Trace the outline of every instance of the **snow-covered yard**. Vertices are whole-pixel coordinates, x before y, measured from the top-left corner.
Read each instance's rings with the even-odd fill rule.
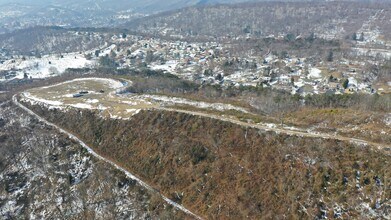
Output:
[[[178,62],[174,60],[170,60],[172,61],[168,61],[164,64],[156,64],[150,65],[150,68],[153,70],[161,70],[169,72],[174,74],[175,72],[175,70],[178,64]]]
[[[311,78],[320,78],[322,77],[321,74],[322,71],[320,69],[316,68],[312,68],[309,70],[309,74],[308,77]]]

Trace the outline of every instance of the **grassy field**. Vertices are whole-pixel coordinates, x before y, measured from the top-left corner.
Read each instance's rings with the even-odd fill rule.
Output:
[[[71,107],[85,109],[90,109],[99,110],[102,116],[118,118],[128,118],[132,116],[138,111],[144,109],[150,109],[162,107],[168,107],[175,108],[179,106],[192,106],[194,110],[202,110],[216,113],[219,115],[228,113],[226,112],[236,113],[235,109],[239,109],[242,113],[248,111],[243,107],[231,104],[219,103],[213,103],[209,100],[192,99],[184,96],[175,96],[177,97],[163,95],[133,94],[129,93],[121,94],[117,90],[122,90],[131,84],[131,81],[107,79],[88,78],[86,79],[80,79],[69,81],[51,86],[31,89],[24,93],[25,98],[48,104],[58,108],[67,108]],[[79,97],[74,97],[74,95],[78,95],[83,92],[89,92]]]
[[[156,107],[156,105],[144,100],[131,98],[127,99],[116,95],[117,90],[125,87],[121,81],[108,79],[91,78],[89,79],[70,81],[52,86],[32,89],[27,91],[33,99],[36,98],[41,101],[49,103],[55,102],[59,102],[58,108],[70,107],[100,110],[103,116],[111,116],[125,118],[132,116],[137,109],[146,109]],[[79,94],[83,92],[89,92],[79,97],[72,97],[76,94]]]

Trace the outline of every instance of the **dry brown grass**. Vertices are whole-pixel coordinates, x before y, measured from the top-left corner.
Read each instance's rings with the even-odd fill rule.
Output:
[[[312,128],[316,131],[337,133],[343,136],[352,137],[385,144],[391,144],[391,127],[385,123],[387,117],[390,117],[385,113],[359,110],[336,108],[338,109],[329,108],[323,109],[305,108],[298,111],[287,114],[284,119],[285,123],[302,128]]]

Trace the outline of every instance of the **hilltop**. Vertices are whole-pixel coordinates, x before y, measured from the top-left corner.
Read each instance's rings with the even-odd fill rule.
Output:
[[[391,29],[389,22],[390,16],[390,3],[385,3],[329,2],[307,2],[262,2],[220,5],[212,6],[190,7],[174,11],[166,12],[135,20],[128,23],[125,27],[135,29],[139,31],[157,35],[170,36],[178,36],[191,37],[191,36],[220,38],[227,37],[233,38],[240,37],[255,38],[275,36],[276,37],[290,34],[292,38],[300,37],[305,38],[313,35],[320,38],[329,39],[341,39],[350,38],[355,32],[359,38],[361,33],[372,35],[376,34],[377,36],[365,36],[364,38],[371,37],[376,41],[379,34],[387,41],[390,35]]]
[[[67,130],[81,139],[101,156],[119,165],[151,185],[169,198],[205,218],[221,218],[235,219],[244,217],[257,218],[264,216],[276,216],[293,218],[334,217],[377,218],[381,217],[386,218],[390,195],[387,191],[389,175],[389,148],[388,144],[378,145],[353,138],[340,139],[332,135],[328,138],[287,128],[267,127],[258,127],[247,119],[235,119],[238,115],[237,110],[249,118],[251,109],[226,104],[214,105],[188,99],[127,93],[121,88],[134,86],[134,82],[123,79],[118,80],[98,78],[86,78],[30,90],[20,96],[21,103],[49,121]]]
[[[148,1],[102,0],[58,1],[0,0],[0,219],[30,218],[35,219],[263,219],[390,219],[391,201],[390,181],[391,143],[391,8],[388,1],[294,1],[190,0]]]

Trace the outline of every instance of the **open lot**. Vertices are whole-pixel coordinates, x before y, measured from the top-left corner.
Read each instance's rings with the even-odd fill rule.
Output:
[[[132,82],[127,80],[121,79],[95,78],[85,78],[81,79],[76,79],[50,86],[32,89],[22,93],[22,100],[46,105],[50,108],[65,109],[71,108],[90,109],[99,110],[102,116],[121,119],[128,119],[142,109],[163,108],[169,108],[183,106],[189,106],[194,109],[204,109],[224,112],[232,110],[245,113],[248,113],[246,109],[229,104],[217,103],[210,103],[190,100],[184,98],[170,97],[166,96],[128,93],[125,91],[127,87],[131,86]]]

